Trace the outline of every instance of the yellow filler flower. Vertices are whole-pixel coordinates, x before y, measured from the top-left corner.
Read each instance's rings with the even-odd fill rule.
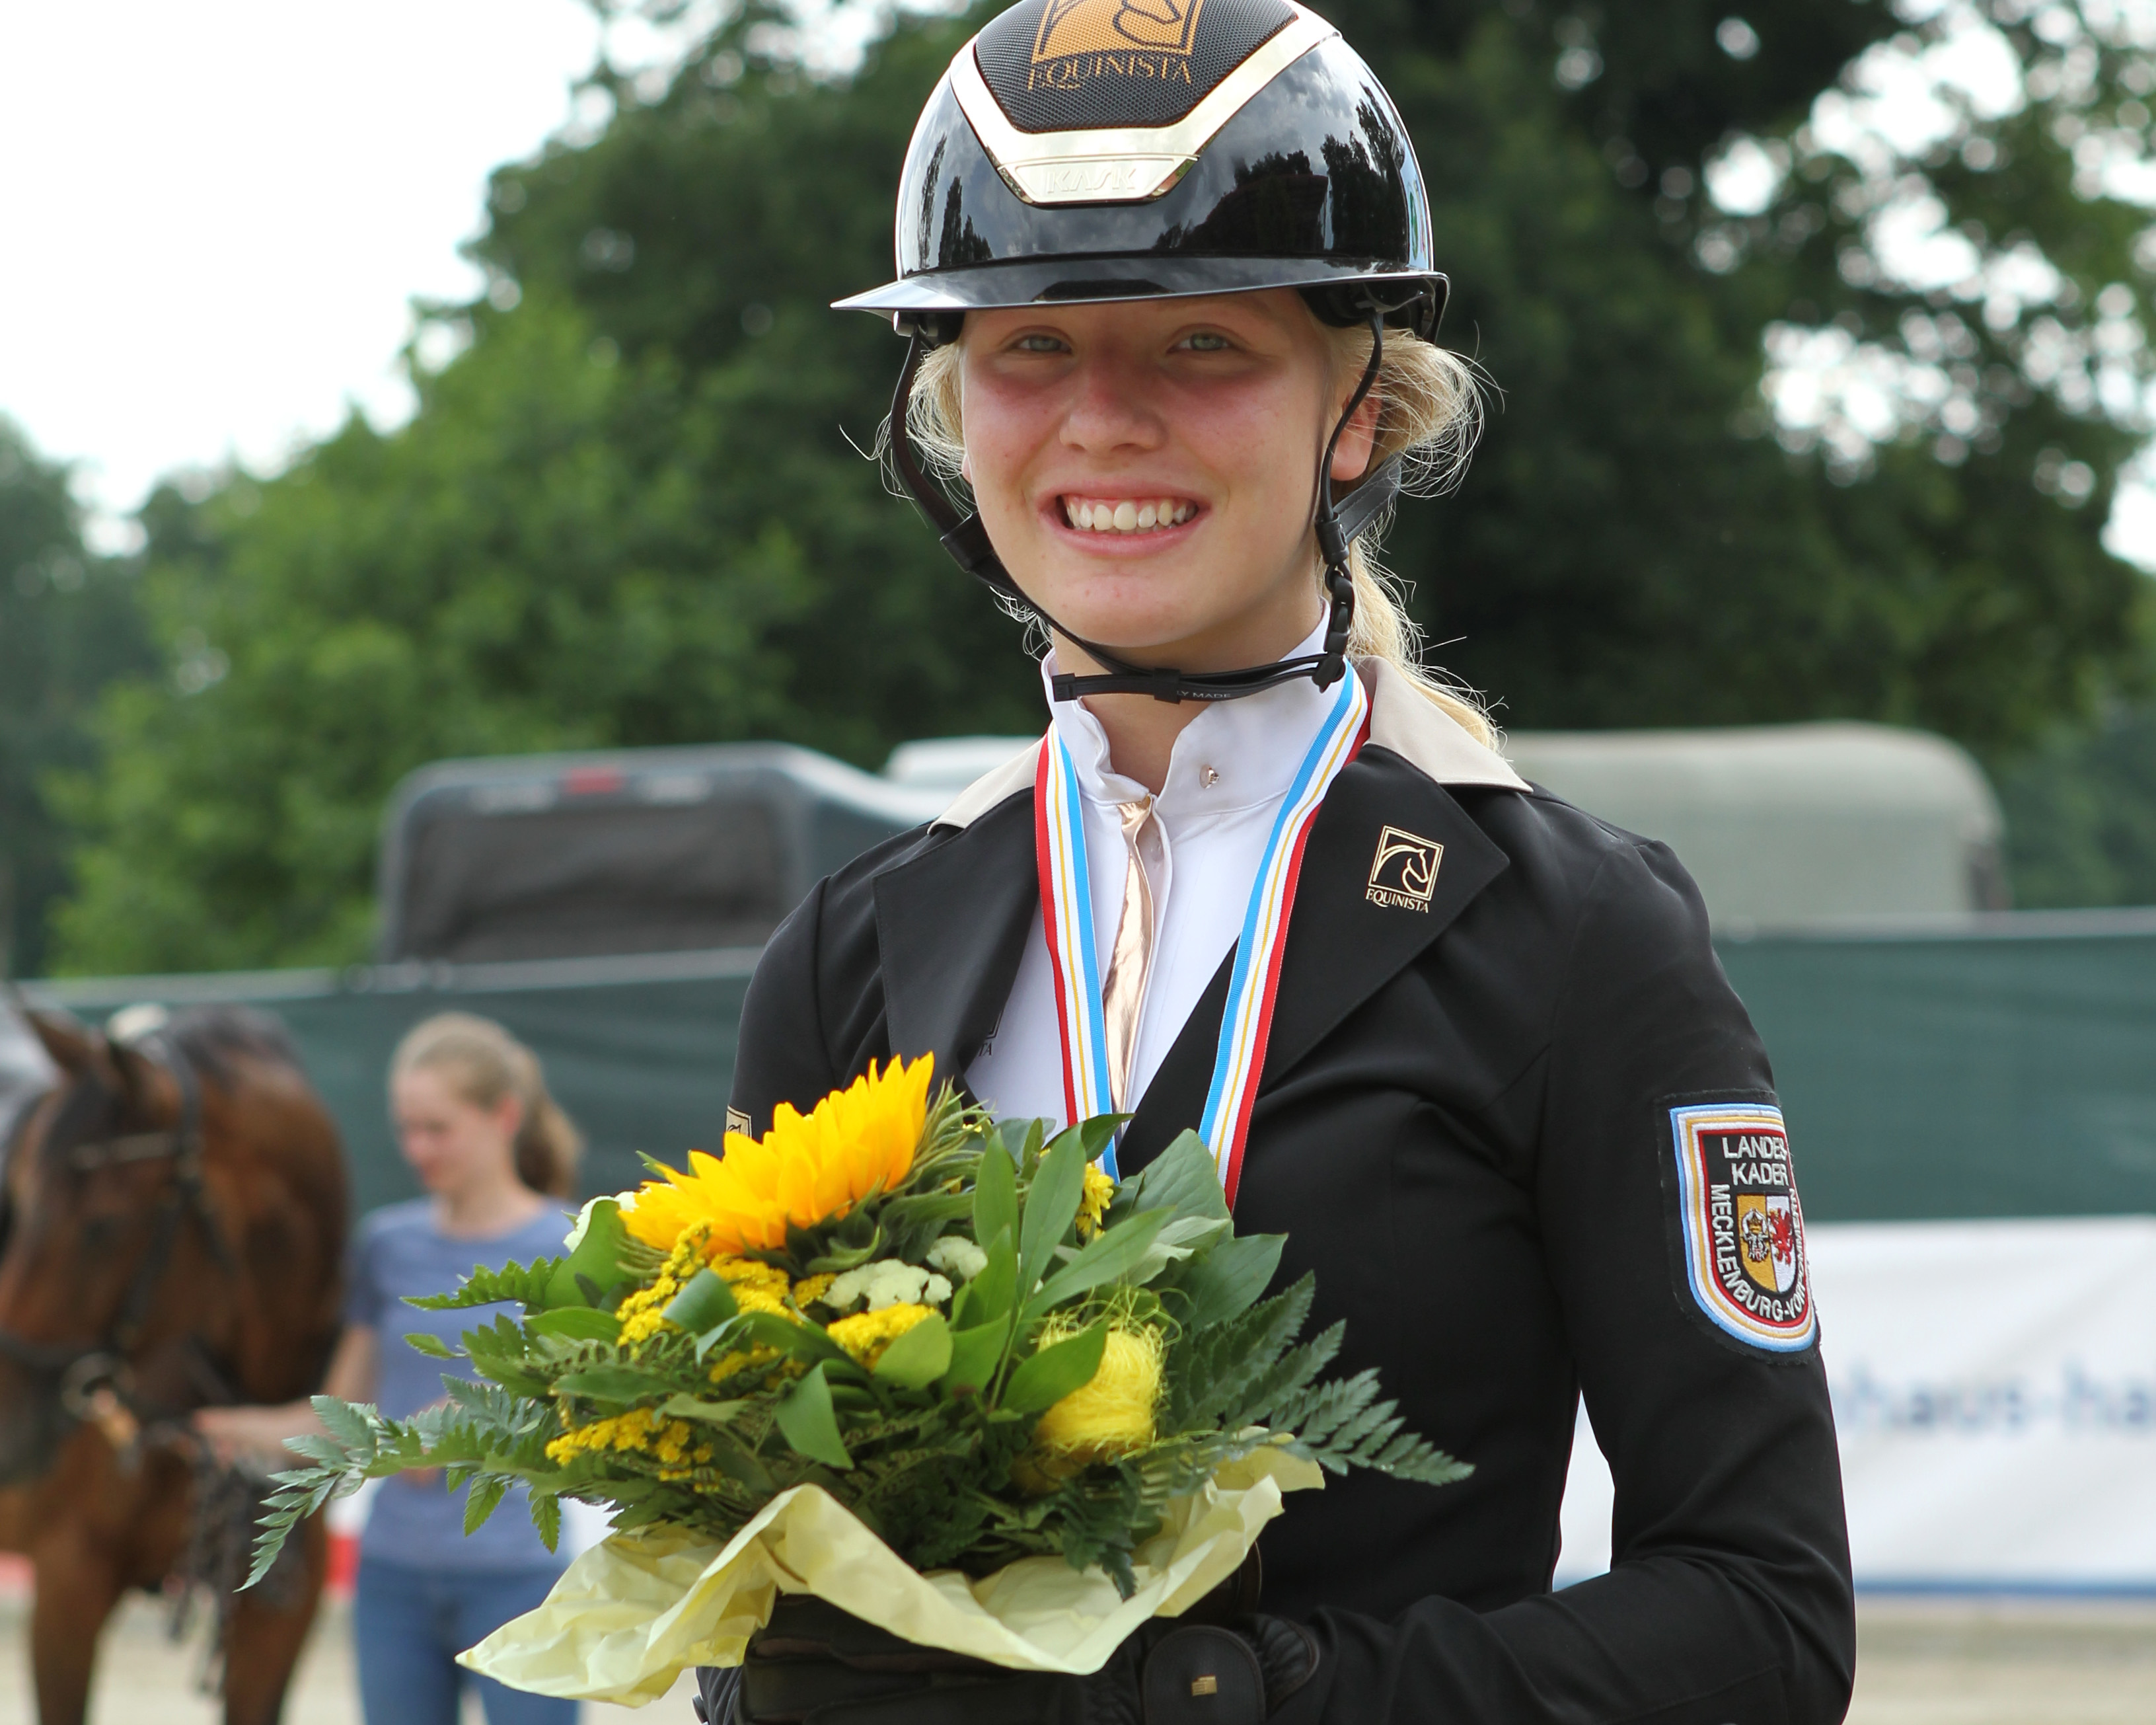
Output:
[[[933,1054],[906,1064],[895,1058],[879,1073],[874,1066],[849,1089],[828,1095],[805,1117],[783,1102],[775,1110],[772,1130],[760,1141],[728,1132],[722,1159],[692,1151],[689,1173],[668,1169],[665,1180],[646,1182],[622,1219],[634,1238],[670,1252],[685,1228],[707,1227],[706,1252],[729,1254],[784,1247],[788,1224],[803,1228],[843,1216],[871,1192],[892,1189],[909,1172],[926,1124]]]
[[[873,1368],[891,1343],[933,1314],[933,1308],[918,1304],[905,1303],[838,1319],[827,1327],[829,1337],[859,1362]]]
[[[1089,1163],[1084,1170],[1081,1205],[1077,1220],[1077,1234],[1082,1244],[1099,1231],[1108,1207],[1116,1194],[1116,1182],[1096,1164]]]

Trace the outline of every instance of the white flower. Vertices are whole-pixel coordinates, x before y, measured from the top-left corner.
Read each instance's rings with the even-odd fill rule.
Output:
[[[962,1236],[951,1234],[938,1239],[926,1254],[928,1264],[948,1272],[960,1283],[969,1282],[986,1266],[987,1254],[982,1247]]]
[[[953,1286],[945,1277],[897,1260],[877,1260],[839,1274],[823,1297],[822,1304],[843,1313],[865,1298],[866,1310],[875,1311],[901,1304],[942,1305],[950,1298]]]

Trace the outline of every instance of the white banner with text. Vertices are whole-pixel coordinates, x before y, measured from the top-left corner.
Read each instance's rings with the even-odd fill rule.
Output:
[[[2156,1217],[2100,1218],[1815,1225],[1805,1231],[1842,1460],[1855,1573],[1860,1588],[1891,1590],[2156,1593]],[[1612,1482],[1583,1411],[1565,1501],[1560,1586],[1608,1567]]]

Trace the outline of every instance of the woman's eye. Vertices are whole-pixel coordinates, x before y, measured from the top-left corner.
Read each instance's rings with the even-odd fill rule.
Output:
[[[1218,332],[1202,332],[1193,333],[1179,345],[1189,351],[1205,353],[1226,352],[1232,346],[1228,337]]]
[[[1018,351],[1038,354],[1051,354],[1064,351],[1064,345],[1056,337],[1043,334],[1021,336],[1014,345]]]

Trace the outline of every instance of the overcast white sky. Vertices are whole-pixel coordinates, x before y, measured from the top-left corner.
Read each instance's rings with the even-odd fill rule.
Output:
[[[74,461],[103,549],[126,543],[122,522],[160,476],[237,460],[274,469],[297,441],[331,431],[353,402],[384,425],[410,410],[397,355],[410,335],[412,299],[470,297],[480,282],[456,248],[478,229],[488,171],[529,153],[572,116],[569,85],[593,63],[598,25],[578,0],[0,0],[0,405],[46,454]],[[814,59],[844,59],[877,8],[800,0]],[[2112,524],[2114,548],[2156,567],[2156,492],[2129,487]],[[665,41],[631,24],[615,26],[618,64],[665,59]],[[718,3],[698,0],[685,34]]]
[[[0,405],[47,454],[81,462],[79,492],[107,512],[131,510],[159,475],[227,459],[275,464],[298,437],[331,430],[354,399],[382,420],[408,411],[395,358],[409,334],[412,297],[470,297],[480,280],[456,249],[478,227],[488,170],[531,151],[570,116],[570,83],[593,64],[598,27],[579,0],[103,0],[90,4],[0,0]]]

